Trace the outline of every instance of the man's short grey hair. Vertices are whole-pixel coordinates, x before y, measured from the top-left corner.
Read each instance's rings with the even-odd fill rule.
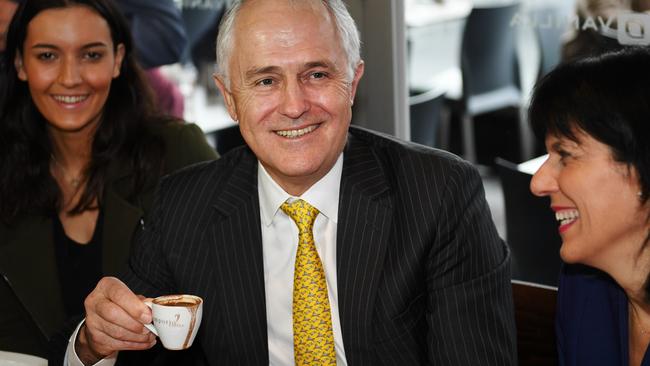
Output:
[[[349,13],[343,0],[320,0],[330,13],[335,23],[340,40],[347,59],[347,70],[348,81],[352,81],[355,70],[360,61],[360,38],[358,30],[354,21]],[[235,20],[242,6],[248,0],[232,0],[229,7],[224,16],[220,25],[217,40],[216,51],[217,49],[217,74],[222,80],[230,89],[230,82],[228,72],[228,66],[234,44],[234,26]],[[291,0],[297,3],[304,1],[319,1],[317,0]]]

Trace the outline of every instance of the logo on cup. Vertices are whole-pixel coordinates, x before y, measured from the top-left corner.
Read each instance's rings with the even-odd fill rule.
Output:
[[[153,320],[156,325],[164,326],[174,328],[181,328],[186,327],[184,323],[179,322],[180,318],[180,314],[175,314],[174,316],[174,320],[164,319],[157,317],[154,316]]]
[[[631,13],[619,13],[617,21],[618,23],[617,29],[618,27],[617,35],[619,43],[623,45],[650,45],[650,15],[641,13]]]

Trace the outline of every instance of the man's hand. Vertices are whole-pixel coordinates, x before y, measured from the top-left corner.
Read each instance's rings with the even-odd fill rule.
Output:
[[[157,342],[155,337],[143,324],[151,323],[151,312],[148,306],[121,281],[113,277],[103,277],[95,288],[85,300],[86,322],[81,328],[75,343],[75,351],[84,364],[93,364],[111,354],[117,351],[126,350],[145,350],[150,348]]]

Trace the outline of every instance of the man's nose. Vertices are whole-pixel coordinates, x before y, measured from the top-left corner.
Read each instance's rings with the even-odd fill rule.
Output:
[[[280,108],[280,113],[290,118],[295,119],[300,117],[309,110],[309,103],[303,87],[298,81],[286,83],[282,93],[283,93]]]
[[[530,187],[531,192],[537,196],[547,196],[557,191],[558,187],[556,173],[549,163],[547,159],[533,176],[531,180]]]
[[[62,61],[61,67],[59,71],[59,75],[58,79],[61,84],[67,87],[72,87],[77,85],[81,82],[82,78],[81,77],[80,66],[76,60],[68,58],[64,58]]]

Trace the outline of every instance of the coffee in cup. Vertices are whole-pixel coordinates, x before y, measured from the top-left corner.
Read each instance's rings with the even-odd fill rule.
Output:
[[[152,309],[152,316],[153,320],[152,324],[145,324],[147,328],[159,337],[164,347],[170,350],[182,350],[190,347],[196,335],[202,319],[202,313],[203,301],[200,297],[192,295],[168,295],[155,298],[153,300],[144,302]]]

